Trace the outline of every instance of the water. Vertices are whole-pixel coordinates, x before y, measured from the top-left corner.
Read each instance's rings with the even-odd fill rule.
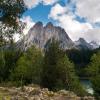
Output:
[[[93,89],[90,81],[85,79],[81,79],[83,80],[80,80],[83,86],[88,93],[93,94]]]

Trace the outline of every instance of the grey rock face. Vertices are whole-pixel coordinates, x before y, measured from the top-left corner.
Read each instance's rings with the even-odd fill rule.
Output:
[[[86,39],[81,38],[80,37],[78,41],[75,41],[75,44],[78,49],[93,49],[93,46],[89,43],[86,41],[84,40]]]
[[[26,49],[30,47],[34,44],[35,45],[39,48],[44,49],[45,46],[49,40],[53,38],[58,41],[59,41],[62,48],[67,49],[73,48],[75,46],[74,43],[69,37],[65,31],[65,30],[60,27],[57,27],[55,26],[50,22],[46,24],[48,25],[44,26],[43,26],[42,22],[40,22],[36,23],[29,31],[28,34],[24,37],[22,45],[23,43],[24,47],[22,48]]]

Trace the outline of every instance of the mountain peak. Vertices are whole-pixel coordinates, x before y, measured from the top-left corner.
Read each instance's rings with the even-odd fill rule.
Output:
[[[96,41],[91,41],[90,43],[98,45]]]
[[[87,43],[87,41],[83,38],[79,38],[79,40],[78,41],[83,43]]]
[[[48,22],[46,25],[46,27],[53,27],[53,26],[52,22]]]
[[[37,22],[34,26],[34,27],[38,26],[36,27],[40,26],[43,26],[43,23],[41,21]]]
[[[84,38],[79,38],[79,40],[75,41],[76,46],[81,49],[93,49],[93,46],[87,42]]]
[[[29,31],[27,35],[26,35],[24,40],[23,41],[24,46],[23,47],[21,46],[23,49],[24,50],[25,50],[33,45],[34,45],[42,49],[45,49],[45,45],[47,45],[49,40],[51,40],[53,38],[58,41],[59,41],[62,48],[65,49],[69,49],[74,47],[75,46],[73,41],[72,41],[64,30],[65,29],[60,28],[62,27],[57,27],[52,24],[51,22],[47,23],[47,24],[44,28],[42,22],[37,22]]]

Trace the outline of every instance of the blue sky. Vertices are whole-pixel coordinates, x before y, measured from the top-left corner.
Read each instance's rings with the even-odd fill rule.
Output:
[[[100,1],[98,0],[24,0],[25,3],[28,8],[28,10],[24,13],[22,18],[21,20],[27,23],[27,27],[25,31],[27,30],[28,31],[36,22],[41,21],[42,21],[44,25],[48,22],[52,22],[55,25],[60,26],[65,29],[66,33],[70,36],[72,40],[76,40],[81,37],[85,38],[88,42],[93,41],[100,42],[100,39],[97,37],[100,36],[100,12],[99,14],[100,8]]]
[[[41,21],[42,22],[45,24],[49,22],[52,22],[54,24],[57,22],[49,18],[48,17],[48,16],[52,7],[52,5],[43,5],[43,3],[39,3],[37,6],[32,8],[33,9],[28,9],[24,14],[23,16],[28,16],[29,15],[33,20],[35,22]],[[60,0],[56,3],[58,3],[63,6],[65,6],[65,3],[66,5],[69,0]]]
[[[46,22],[51,21],[53,20],[48,19],[48,15],[50,11],[51,7],[50,5],[48,6],[44,6],[41,4],[40,3],[37,7],[30,9],[29,10],[25,12],[24,16],[28,16],[28,15],[32,18],[34,22],[41,21],[44,23],[48,23]]]

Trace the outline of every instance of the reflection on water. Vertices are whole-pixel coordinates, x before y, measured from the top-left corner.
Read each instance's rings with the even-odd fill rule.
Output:
[[[88,93],[93,94],[93,89],[90,81],[85,79],[81,79],[83,80],[80,80],[83,86],[86,90]]]

